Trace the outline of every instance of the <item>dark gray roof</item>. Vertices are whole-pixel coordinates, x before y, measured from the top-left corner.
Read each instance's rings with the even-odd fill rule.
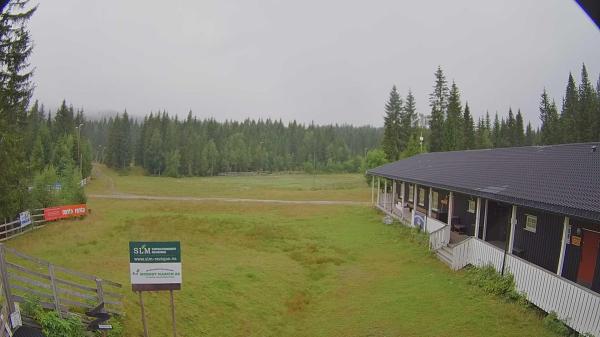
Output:
[[[586,143],[545,146],[537,146],[446,152],[426,153],[368,170],[368,174],[439,188],[519,205],[592,220],[600,221],[600,143]],[[593,152],[594,145],[598,149]]]

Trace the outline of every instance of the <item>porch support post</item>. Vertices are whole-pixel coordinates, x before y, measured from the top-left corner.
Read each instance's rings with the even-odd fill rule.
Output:
[[[372,185],[371,196],[371,200],[373,206],[375,199],[374,201],[374,197],[375,193],[374,195],[375,183],[375,176],[372,176],[372,182],[371,187]]]
[[[390,210],[392,213],[396,203],[397,193],[396,194],[397,186],[396,188],[397,182],[394,180],[392,180],[392,197],[391,201]]]
[[[512,208],[512,213],[510,225],[510,235],[508,247],[508,253],[512,255],[514,244],[514,239],[515,227],[517,222],[516,217],[517,210],[517,206],[513,205]]]
[[[483,231],[482,239],[484,242],[486,238],[487,228],[488,209],[488,205],[489,199],[486,199],[485,202],[484,212]]]
[[[380,177],[378,177],[377,180],[377,205],[379,205],[380,197]]]
[[[482,198],[478,197],[476,203],[476,215],[475,226],[474,237],[478,238],[479,236],[480,218],[481,199]]]
[[[405,190],[405,183],[403,182],[401,182],[401,199],[402,209],[404,208],[404,204],[405,202],[404,198]]]
[[[427,216],[430,217],[431,217],[432,209],[432,189],[430,186],[429,190],[428,203],[428,209]]]
[[[566,249],[566,243],[568,235],[568,231],[570,226],[570,221],[569,217],[565,217],[563,225],[563,229],[561,243],[561,248],[560,253],[559,260],[556,273],[559,276],[561,276],[564,262],[564,258]]]
[[[450,227],[451,229],[451,224],[453,213],[453,193],[451,190],[449,193],[448,212],[448,216],[447,223]]]
[[[385,210],[387,209],[387,205],[389,201],[389,195],[387,189],[387,179],[385,179],[384,182],[384,194],[383,192],[384,198],[383,209]]]
[[[415,184],[413,184],[413,207],[411,219],[411,226],[414,227],[414,218],[416,213],[417,201],[417,185]]]

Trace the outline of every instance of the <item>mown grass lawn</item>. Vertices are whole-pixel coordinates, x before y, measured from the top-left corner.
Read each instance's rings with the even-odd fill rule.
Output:
[[[283,173],[257,176],[203,177],[172,178],[144,175],[140,169],[133,169],[126,175],[122,175],[101,165],[96,165],[94,171],[96,180],[88,189],[88,193],[95,194],[101,194],[124,193],[142,195],[243,198],[267,199],[302,200],[332,200],[355,201],[371,201],[371,192],[362,174],[287,174]]]

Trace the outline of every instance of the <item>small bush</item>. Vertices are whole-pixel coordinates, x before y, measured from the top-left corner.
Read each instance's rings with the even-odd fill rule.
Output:
[[[70,316],[65,318],[61,318],[56,311],[46,311],[41,307],[39,298],[35,296],[27,296],[21,307],[23,315],[35,319],[42,327],[42,331],[46,337],[87,337],[86,328],[80,319],[76,316]],[[106,323],[112,325],[112,330],[108,330],[107,337],[121,337],[123,333],[123,325],[119,317],[113,317]],[[102,332],[96,332],[96,336],[102,336]]]
[[[495,295],[507,298],[507,299],[520,302],[524,301],[524,296],[516,291],[515,286],[514,278],[512,274],[502,275],[497,272],[493,266],[489,265],[482,268],[472,267],[467,270],[468,283],[476,285],[481,288],[486,292]]]
[[[561,336],[569,336],[572,330],[561,320],[560,320],[555,312],[550,312],[543,320],[544,326],[549,330]]]

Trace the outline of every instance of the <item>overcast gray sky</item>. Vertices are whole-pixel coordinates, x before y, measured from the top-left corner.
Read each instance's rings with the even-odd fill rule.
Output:
[[[585,62],[595,85],[600,69],[600,31],[573,0],[438,1],[353,1],[343,0],[261,1],[149,1],[113,1],[52,0],[42,2],[30,25],[35,45],[32,63],[35,67],[35,97],[54,110],[63,98],[86,111],[121,111],[126,108],[133,115],[143,115],[161,108],[184,117],[190,109],[198,116],[234,119],[266,117],[322,123],[344,123],[382,125],[383,107],[392,85],[396,84],[403,97],[410,87],[416,96],[419,112],[429,113],[428,99],[436,66],[441,65],[449,81],[455,80],[476,117],[488,111],[506,114],[510,106],[521,111],[537,126],[539,96],[545,86],[558,103],[563,95],[569,70],[579,82],[581,63]]]

